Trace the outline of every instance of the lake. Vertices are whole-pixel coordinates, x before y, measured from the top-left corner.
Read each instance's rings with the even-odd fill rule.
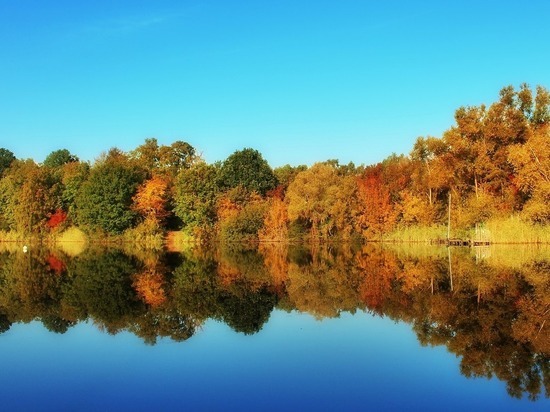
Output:
[[[463,410],[550,410],[550,249],[505,246],[480,248],[445,248],[421,246],[380,246],[356,245],[279,246],[191,248],[180,253],[162,253],[125,248],[88,247],[84,252],[67,246],[57,250],[33,247],[26,254],[16,246],[4,246],[0,254],[0,390],[4,410]]]

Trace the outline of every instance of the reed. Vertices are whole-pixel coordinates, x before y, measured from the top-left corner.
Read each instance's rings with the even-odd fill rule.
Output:
[[[401,243],[399,242],[414,243],[428,243],[446,239],[446,227],[441,225],[433,225],[431,226],[406,226],[398,228],[395,230],[382,235],[381,240],[385,242],[394,242]]]
[[[491,243],[506,244],[550,244],[550,226],[534,224],[524,221],[518,216],[514,215],[505,219],[493,219],[488,221],[484,226],[489,233]]]
[[[494,244],[550,244],[550,226],[534,224],[524,220],[516,215],[505,218],[497,218],[491,219],[483,224],[479,224],[477,228],[461,229],[451,229],[451,238],[476,241],[484,241]],[[420,243],[428,243],[436,241],[445,241],[447,237],[447,227],[440,225],[434,225],[432,226],[413,226],[401,227],[382,235],[381,240],[385,242]]]

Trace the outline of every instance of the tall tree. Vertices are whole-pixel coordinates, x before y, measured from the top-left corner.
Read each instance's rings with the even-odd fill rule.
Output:
[[[437,200],[439,184],[436,166],[434,164],[438,156],[442,155],[446,150],[446,145],[442,140],[434,137],[419,137],[416,141],[410,154],[410,157],[413,163],[413,172],[412,177],[415,188],[421,196],[425,196],[428,202],[430,206]]]

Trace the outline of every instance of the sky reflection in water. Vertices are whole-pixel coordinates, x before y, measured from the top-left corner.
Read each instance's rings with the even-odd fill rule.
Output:
[[[442,347],[422,348],[408,325],[364,313],[344,314],[341,318],[318,321],[307,315],[274,311],[263,331],[251,337],[236,333],[222,323],[209,320],[200,332],[186,342],[177,343],[164,338],[154,346],[144,345],[138,338],[127,332],[113,336],[100,332],[90,323],[79,324],[63,335],[52,334],[37,322],[26,325],[16,325],[0,338],[2,371],[0,381],[3,403],[6,410],[22,409],[59,410],[151,409],[210,410],[214,409],[281,410],[345,410],[388,409],[457,410],[474,407],[481,410],[543,410],[549,403],[547,399],[535,403],[508,398],[504,384],[495,379],[467,379],[459,373],[459,360]]]

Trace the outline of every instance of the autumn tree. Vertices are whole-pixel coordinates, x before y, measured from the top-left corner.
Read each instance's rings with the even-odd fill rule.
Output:
[[[545,88],[541,86],[537,86],[536,91],[535,104],[533,110],[533,114],[530,119],[532,124],[536,127],[546,125],[550,122],[550,92]]]
[[[357,225],[362,234],[368,236],[377,236],[391,229],[397,218],[395,209],[392,203],[390,190],[383,180],[383,167],[380,163],[379,165],[367,168],[362,177],[358,178],[357,182],[358,188],[358,196],[362,211],[357,220]]]
[[[0,230],[8,231],[16,228],[15,227],[14,210],[16,193],[20,184],[17,180],[15,176],[8,175],[0,179]]]
[[[407,225],[412,225],[416,224],[425,225],[430,225],[435,221],[436,210],[433,205],[428,202],[425,198],[421,197],[410,191],[403,191],[401,194],[401,199],[398,205],[393,205],[400,208],[397,210],[400,214],[400,223]]]
[[[24,233],[40,232],[46,228],[46,222],[50,215],[61,206],[61,187],[59,183],[48,170],[41,168],[31,160],[14,162],[0,183],[3,189],[0,198],[0,207],[4,215],[4,227]]]
[[[550,223],[550,129],[547,125],[536,129],[525,144],[519,145],[515,145],[510,148],[509,158],[514,167],[516,174],[516,182],[519,188],[529,199],[524,207],[524,214],[532,221],[540,223]]]
[[[517,93],[512,86],[507,86],[500,91],[500,99],[487,108],[483,105],[476,107],[460,107],[455,114],[456,125],[445,133],[443,139],[449,147],[448,168],[455,172],[453,187],[464,201],[471,194],[479,197],[482,191],[496,196],[495,199],[502,199],[501,204],[496,206],[501,209],[507,207],[514,202],[512,180],[514,171],[508,159],[510,145],[523,145],[528,139],[531,133],[530,125],[533,119],[533,112],[531,92],[527,85],[522,85]]]
[[[147,219],[151,219],[160,223],[169,215],[169,211],[167,209],[169,198],[168,184],[167,179],[155,174],[153,177],[145,181],[139,186],[135,195],[133,198],[133,209],[145,218]]]
[[[356,197],[356,185],[354,176],[340,176],[334,166],[328,164],[318,163],[307,170],[299,173],[288,187],[286,198],[288,205],[288,218],[292,221],[301,219],[309,225],[312,238],[333,236],[337,234],[343,237],[349,237],[352,231],[353,220],[356,209],[354,205]]]
[[[433,137],[418,137],[409,156],[413,163],[413,169],[412,178],[413,188],[420,196],[425,198],[430,206],[434,204],[438,198],[439,191],[442,186],[440,171],[437,166],[437,159],[446,152],[447,148],[444,142],[440,139]]]
[[[272,197],[268,202],[267,209],[262,227],[259,233],[259,237],[261,241],[284,241],[288,240],[288,223],[289,221],[287,204],[278,197]]]

